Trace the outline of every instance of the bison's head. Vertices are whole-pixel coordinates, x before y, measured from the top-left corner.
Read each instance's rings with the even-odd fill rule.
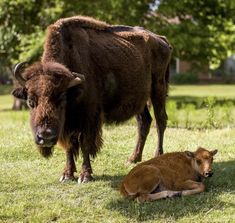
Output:
[[[193,152],[186,151],[186,156],[192,159],[192,165],[196,172],[197,172],[203,177],[211,177],[213,174],[212,166],[213,160],[213,156],[218,152],[217,150],[209,151],[203,148],[199,147],[196,152],[193,153]]]
[[[31,125],[35,142],[41,154],[45,157],[52,155],[52,148],[57,142],[63,128],[65,116],[66,96],[67,90],[82,83],[84,79],[84,76],[70,71],[63,65],[53,62],[46,63],[35,63],[22,72],[25,63],[20,63],[15,66],[14,73],[16,79],[17,79],[21,86],[13,90],[12,94],[16,97],[27,101],[27,103],[30,109],[31,117]]]

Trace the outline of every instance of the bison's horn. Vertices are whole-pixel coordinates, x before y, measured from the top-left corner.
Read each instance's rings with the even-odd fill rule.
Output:
[[[85,81],[85,76],[82,74],[74,72],[72,72],[73,76],[76,77],[80,78],[82,80],[80,81]]]
[[[16,79],[22,86],[25,86],[26,81],[22,76],[20,72],[23,67],[27,64],[29,63],[27,62],[22,62],[17,64],[16,64],[14,68],[14,72],[13,72]]]

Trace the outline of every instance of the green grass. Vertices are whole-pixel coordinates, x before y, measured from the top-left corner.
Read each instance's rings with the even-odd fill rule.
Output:
[[[180,85],[174,85],[170,87],[170,95],[175,96],[181,96],[208,97],[212,97],[231,98],[235,99],[235,85]]]
[[[0,96],[0,218],[0,222],[108,222],[186,222],[235,222],[235,127],[227,125],[221,128],[207,127],[190,129],[180,128],[166,128],[164,152],[194,150],[198,145],[213,149],[218,149],[219,153],[215,157],[214,167],[215,171],[214,176],[206,181],[207,191],[198,195],[180,198],[163,200],[150,203],[141,204],[124,200],[117,190],[119,183],[133,166],[127,166],[126,161],[135,145],[136,137],[136,128],[134,120],[118,126],[104,126],[103,136],[104,140],[104,145],[100,153],[92,163],[95,181],[84,185],[73,183],[60,184],[58,180],[65,164],[65,157],[63,151],[56,146],[53,158],[47,160],[41,157],[34,146],[28,120],[29,118],[28,111],[14,112],[10,110],[12,101],[11,96]],[[169,99],[176,103],[173,96],[177,96],[182,88],[185,97],[195,91],[200,95],[195,94],[191,97],[205,97],[200,87],[192,86],[186,91],[184,86],[174,86]],[[151,158],[156,144],[156,131],[153,123],[145,148],[143,160]],[[215,91],[213,96],[232,99],[233,95],[212,88],[208,92]],[[233,86],[218,86],[225,91]],[[192,112],[190,109],[190,119],[196,115],[191,113],[199,110],[195,108]],[[80,157],[77,162],[78,171],[81,164]],[[186,110],[181,106],[180,112]],[[181,125],[184,121],[179,120],[179,125]],[[234,104],[229,109],[234,110]],[[220,108],[225,105],[221,104]]]
[[[188,85],[184,85],[180,86],[170,86],[169,97],[167,104],[168,115],[169,119],[168,126],[173,127],[178,127],[190,129],[214,128],[235,127],[235,85],[202,85],[198,86]]]

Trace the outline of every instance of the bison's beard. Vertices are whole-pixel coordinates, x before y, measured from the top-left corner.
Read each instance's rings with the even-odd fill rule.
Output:
[[[53,147],[37,147],[40,153],[44,158],[48,158],[52,156],[53,152]]]

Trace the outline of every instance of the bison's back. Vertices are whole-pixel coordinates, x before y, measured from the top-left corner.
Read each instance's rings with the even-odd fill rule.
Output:
[[[71,71],[81,73],[85,75],[86,81],[87,95],[86,100],[95,100],[93,98],[101,102],[105,118],[107,122],[119,122],[127,120],[134,115],[142,112],[147,101],[150,97],[152,80],[152,62],[151,58],[152,52],[149,43],[149,34],[138,29],[132,28],[118,30],[109,25],[101,23],[101,24],[78,17],[60,21],[49,27],[48,35],[46,40],[44,54],[42,60],[45,61],[53,59],[66,65]],[[93,103],[92,101],[87,103]]]
[[[128,33],[124,33],[122,36],[112,32],[94,32],[94,30],[87,31],[89,38],[89,52],[90,56],[89,61],[93,69],[93,75],[96,77],[97,83],[96,87],[102,91],[102,96],[103,108],[105,115],[106,121],[111,122],[117,122],[124,121],[136,114],[142,112],[147,100],[150,96],[152,79],[151,74],[150,55],[150,51],[143,36],[139,35],[133,35],[132,32],[128,38]]]

